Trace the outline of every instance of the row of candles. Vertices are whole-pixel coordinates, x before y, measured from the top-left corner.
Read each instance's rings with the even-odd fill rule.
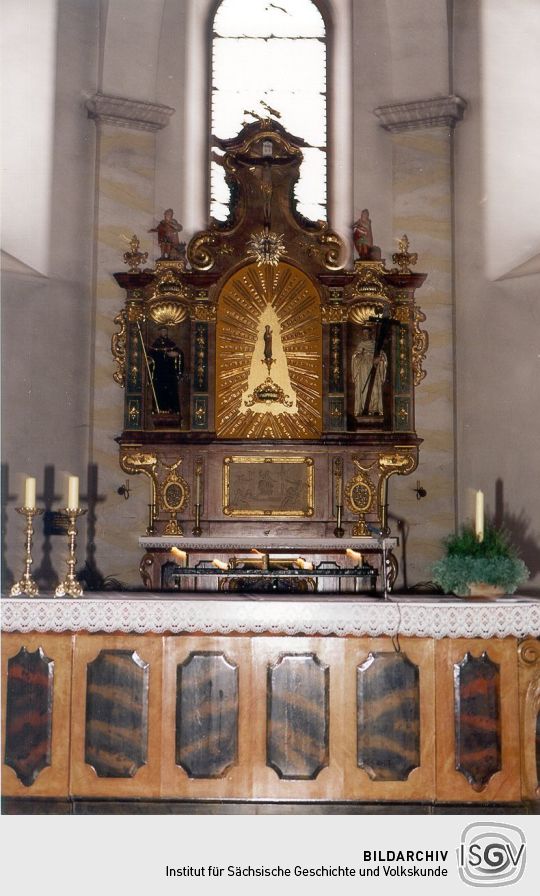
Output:
[[[245,562],[252,565],[260,565],[264,569],[266,564],[270,562],[279,563],[282,558],[291,563],[299,569],[308,570],[314,570],[313,561],[307,561],[301,557],[292,557],[288,556],[282,557],[277,555],[271,556],[260,551],[252,547],[251,552],[254,556],[249,558],[238,558],[242,563]],[[187,552],[175,546],[171,548],[171,552],[175,558],[185,566],[188,561],[188,556]],[[345,553],[349,559],[353,561],[356,566],[362,566],[363,562],[363,558],[362,554],[352,549],[347,548]],[[230,562],[228,563],[218,558],[214,558],[211,563],[215,568],[223,570],[228,570],[232,568]]]
[[[79,479],[75,476],[68,476],[68,485],[67,506],[64,510],[68,520],[68,526],[67,530],[68,542],[67,574],[57,587],[55,591],[55,596],[60,597],[68,595],[74,597],[82,596],[82,587],[75,574],[76,559],[75,554],[77,530],[76,525],[77,518],[87,512],[79,508]],[[42,509],[36,508],[36,477],[26,477],[25,481],[23,506],[15,509],[26,518],[25,563],[25,570],[20,580],[13,585],[10,591],[11,596],[19,596],[23,594],[34,597],[39,594],[38,586],[31,574],[32,558],[31,554],[33,534],[33,518],[43,513]]]
[[[66,509],[75,510],[79,509],[79,477],[69,475],[68,480],[68,492],[67,505]],[[24,502],[23,509],[32,510],[36,509],[36,477],[26,477],[25,481],[24,498]]]

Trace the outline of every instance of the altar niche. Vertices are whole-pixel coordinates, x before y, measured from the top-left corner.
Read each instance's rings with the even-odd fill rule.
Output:
[[[142,473],[150,479],[146,534],[222,536],[249,530],[250,534],[311,537],[388,535],[386,509],[388,477],[411,473],[417,465],[420,440],[415,432],[414,393],[423,376],[428,335],[419,327],[425,317],[415,303],[415,292],[427,276],[410,271],[417,258],[403,237],[388,269],[374,240],[368,209],[349,235],[359,254],[350,267],[344,267],[345,243],[324,221],[308,221],[298,213],[295,192],[303,157],[304,140],[288,133],[278,122],[270,118],[249,123],[232,139],[215,141],[232,197],[229,218],[224,222],[213,221],[176,252],[163,251],[153,268],[140,269],[146,258],[133,236],[132,251],[124,254],[130,271],[114,275],[126,292],[126,302],[114,320],[119,330],[113,335],[114,378],[125,390],[123,431],[119,438],[121,468],[130,475]],[[274,464],[271,494],[259,488],[260,466]],[[178,212],[166,210],[180,232]]]
[[[218,299],[216,346],[216,435],[222,438],[304,439],[319,438],[322,431],[322,331],[319,293],[310,278],[295,266],[281,262],[277,266],[250,264],[236,272],[225,282]]]

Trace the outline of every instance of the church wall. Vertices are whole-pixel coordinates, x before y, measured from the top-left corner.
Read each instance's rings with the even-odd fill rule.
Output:
[[[447,128],[433,128],[392,135],[394,162],[393,189],[394,209],[393,222],[395,236],[408,235],[412,250],[420,254],[416,269],[429,275],[415,298],[427,319],[421,326],[429,333],[429,349],[423,365],[428,374],[416,389],[416,431],[422,439],[418,469],[412,477],[401,479],[394,477],[390,485],[389,511],[394,532],[399,535],[406,555],[403,560],[407,575],[406,584],[429,581],[431,564],[440,556],[442,539],[454,530],[453,346],[451,254],[452,250],[451,215],[451,134]],[[419,501],[414,490],[417,478],[428,494]]]
[[[428,320],[421,326],[429,333],[430,345],[424,367],[428,373],[416,391],[416,431],[423,440],[417,473],[409,477],[393,477],[389,484],[389,516],[392,533],[400,538],[400,582],[409,586],[429,580],[431,563],[441,555],[441,540],[455,528],[454,479],[452,264],[452,136],[448,128],[430,128],[391,134],[381,127],[372,110],[387,103],[420,100],[448,93],[446,5],[415,3],[406,8],[389,0],[385,4],[354,3],[354,140],[354,190],[356,215],[366,206],[370,209],[376,243],[391,268],[391,254],[397,250],[397,239],[407,232],[412,250],[420,255],[415,269],[429,275],[415,298]],[[417,23],[424,20],[429,15],[428,38],[419,49]],[[418,502],[414,489],[418,478],[428,494]]]
[[[14,511],[23,497],[20,473],[37,477],[37,506],[56,510],[65,505],[63,472],[80,476],[83,502],[86,492],[91,365],[94,135],[92,122],[87,121],[83,98],[96,89],[98,20],[96,4],[60,0],[58,7],[54,125],[54,161],[50,174],[50,244],[47,276],[39,276],[19,263],[17,255],[4,268],[2,280],[3,460],[3,561],[5,556],[4,586],[22,573],[23,521]],[[42,585],[49,586],[65,573],[66,536],[43,537],[43,517],[36,521],[34,543],[34,573]],[[24,207],[21,211],[28,219],[26,238],[32,238],[32,209]],[[25,116],[33,115],[31,107],[20,108],[19,127],[24,128]],[[86,531],[84,524],[80,528],[79,543],[83,560]],[[40,165],[40,144],[34,144],[35,164]],[[32,166],[24,175],[32,178]]]
[[[480,65],[482,49],[479,39],[476,5],[460,0],[456,4],[455,29],[455,90],[469,101],[465,122],[457,132],[455,161],[457,384],[457,426],[459,518],[464,521],[470,513],[469,489],[482,489],[486,495],[486,515],[504,523],[532,573],[532,579],[519,590],[540,593],[540,490],[539,486],[540,404],[539,347],[540,315],[538,303],[540,276],[531,275],[493,281],[486,276],[484,134],[483,102]],[[498,240],[505,241],[505,220],[500,222]],[[505,106],[501,101],[500,116],[505,116]]]

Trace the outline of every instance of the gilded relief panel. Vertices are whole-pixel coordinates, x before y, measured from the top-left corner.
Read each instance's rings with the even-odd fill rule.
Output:
[[[310,278],[292,265],[281,263],[276,266],[249,264],[231,276],[222,288],[218,304],[216,359],[216,378],[217,436],[223,438],[319,438],[322,428],[322,334],[319,293]]]

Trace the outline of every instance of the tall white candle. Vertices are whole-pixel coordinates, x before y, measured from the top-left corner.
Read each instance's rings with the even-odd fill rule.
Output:
[[[200,503],[201,489],[201,474],[198,470],[196,473],[196,497],[195,502],[198,506],[201,502]]]
[[[78,477],[74,476],[69,476],[68,483],[68,500],[67,505],[68,509],[78,509],[79,503],[79,481]]]
[[[337,505],[341,506],[342,504],[342,491],[343,483],[341,475],[337,477],[337,488],[336,501]]]
[[[484,495],[481,490],[476,491],[475,514],[475,531],[476,537],[479,542],[483,541],[484,535]]]
[[[28,509],[35,509],[36,499],[36,479],[32,477],[27,477],[25,481],[25,488],[24,507]]]

